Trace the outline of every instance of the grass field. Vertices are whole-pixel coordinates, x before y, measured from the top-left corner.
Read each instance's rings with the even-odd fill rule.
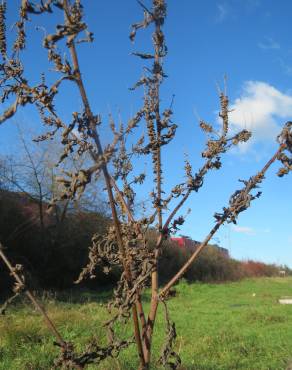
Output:
[[[183,365],[182,369],[215,370],[240,369],[286,369],[292,359],[292,305],[280,305],[277,300],[282,296],[292,296],[292,278],[261,278],[234,283],[222,284],[189,284],[182,282],[177,288],[177,297],[169,301],[169,307],[172,319],[176,322],[177,334],[176,350],[180,353]],[[11,308],[0,319],[0,370],[37,370],[50,369],[58,350],[52,343],[52,338],[43,324],[41,318],[27,303]],[[101,325],[107,317],[105,306],[108,294],[82,293],[83,304],[76,302],[76,294],[66,296],[67,302],[60,300],[46,299],[44,303],[49,313],[66,339],[75,343],[79,351],[92,336],[104,341],[104,330]],[[135,347],[130,347],[119,358],[105,361],[98,369],[137,369]],[[160,310],[157,322],[153,356],[153,369],[160,369],[155,362],[159,356],[160,348],[165,333],[162,314]],[[122,326],[118,329],[123,336],[130,332],[129,328]],[[96,368],[93,364],[88,369]]]

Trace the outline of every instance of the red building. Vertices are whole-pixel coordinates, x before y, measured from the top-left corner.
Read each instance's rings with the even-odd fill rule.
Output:
[[[180,248],[185,249],[192,251],[194,251],[200,243],[196,241],[195,241],[190,238],[186,236],[182,236],[178,237],[171,237],[170,239],[175,242],[177,243]]]
[[[171,237],[170,239],[178,244],[179,247],[183,250],[195,251],[196,249],[201,243],[197,241],[192,240],[190,237],[181,235],[183,236],[177,237]],[[212,245],[210,245],[208,246],[214,248],[217,250],[227,257],[229,257],[229,251],[225,248],[221,247],[216,244]]]

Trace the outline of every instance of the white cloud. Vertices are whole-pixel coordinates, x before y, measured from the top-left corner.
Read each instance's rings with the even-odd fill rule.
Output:
[[[292,76],[292,66],[286,63],[282,58],[278,58],[279,63],[284,73],[289,76]]]
[[[264,233],[271,233],[271,230],[268,228],[266,228],[261,231]]]
[[[229,11],[228,7],[226,3],[220,3],[218,4],[217,5],[217,13],[216,20],[217,22],[221,22],[225,20],[227,18]]]
[[[253,9],[258,8],[261,4],[261,0],[244,0],[243,4],[244,2],[244,6],[245,5],[249,8]]]
[[[253,228],[245,226],[233,225],[232,226],[232,230],[238,233],[241,233],[249,235],[255,235],[255,230]]]
[[[244,14],[249,14],[255,12],[261,4],[261,0],[222,0],[217,2],[216,7],[217,9],[215,19],[216,23],[220,23],[226,20],[236,20]]]
[[[258,47],[264,50],[279,49],[280,49],[280,44],[278,43],[273,39],[269,37],[266,37],[264,42],[260,42],[258,43]]]
[[[244,83],[241,97],[236,99],[233,104],[229,105],[232,111],[230,114],[230,126],[232,131],[238,131],[246,128],[252,132],[252,138],[248,143],[244,143],[240,146],[241,151],[246,151],[253,143],[261,141],[265,142],[273,140],[274,141],[279,132],[281,127],[286,120],[291,120],[292,116],[292,95],[285,94],[267,83],[258,81],[249,81]]]

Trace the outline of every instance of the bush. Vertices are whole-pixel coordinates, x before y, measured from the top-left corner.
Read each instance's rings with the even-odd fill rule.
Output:
[[[23,206],[17,194],[2,190],[0,194],[0,239],[7,247],[7,253],[13,262],[23,264],[28,274],[33,276],[33,289],[66,289],[72,287],[82,268],[88,261],[88,247],[91,243],[91,236],[96,232],[103,234],[111,220],[101,214],[90,212],[81,212],[69,213],[62,223],[48,223],[43,231],[40,226],[37,217],[29,219],[23,210]],[[219,250],[212,246],[208,246],[199,256],[187,272],[185,278],[189,281],[217,282],[234,281],[247,277],[273,276],[278,275],[280,269],[289,272],[286,267],[279,267],[249,260],[240,262],[228,257]],[[191,251],[179,247],[176,242],[166,240],[162,248],[158,266],[161,284],[169,280],[182,266],[190,256]],[[121,271],[117,268],[105,275],[101,267],[96,270],[96,279],[87,281],[81,285],[92,288],[99,288],[113,285],[119,278]],[[0,277],[3,287],[10,289],[13,283],[5,266],[1,262],[0,267]],[[147,236],[149,247],[153,248],[158,234],[154,230],[149,230]]]
[[[241,262],[241,266],[243,273],[246,277],[258,277],[265,276],[269,277],[278,275],[280,267],[277,266],[273,264],[265,264],[265,263],[248,260],[249,261],[245,261]]]
[[[33,277],[32,281],[34,282],[33,289],[63,289],[72,287],[82,268],[87,263],[88,255],[88,246],[91,245],[91,239],[94,232],[103,233],[110,221],[107,217],[97,213],[87,212],[69,213],[62,223],[48,223],[43,230],[40,226],[38,217],[28,217],[17,193],[12,193],[5,191],[0,191],[0,240],[7,248],[7,254],[13,263],[23,264],[28,275]],[[117,272],[107,276],[103,273],[101,267],[97,272],[98,279],[85,283],[89,287],[107,284],[111,282],[115,282],[118,278]],[[12,281],[7,269],[2,262],[0,265],[0,273],[1,285],[7,289],[11,288]]]
[[[243,278],[267,276],[268,277],[278,275],[281,267],[273,264],[267,264],[260,262],[250,261],[238,261],[227,256],[215,247],[210,245],[204,249],[186,273],[185,278],[189,281],[215,282],[236,281]],[[166,281],[178,271],[190,256],[191,252],[185,249],[180,248],[175,242],[167,241],[162,251],[159,262],[159,272],[161,275],[161,281]]]

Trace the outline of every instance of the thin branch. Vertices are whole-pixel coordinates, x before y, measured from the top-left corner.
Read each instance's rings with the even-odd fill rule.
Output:
[[[227,221],[230,216],[229,210],[227,208],[226,211],[223,215],[221,219],[217,222],[210,232],[189,259],[175,275],[165,286],[159,293],[160,298],[166,295],[170,288],[181,278],[191,265],[204,248],[206,247],[208,243],[220,227],[226,221]],[[287,145],[282,143],[279,148],[258,174],[259,178],[262,179],[264,175],[271,165],[275,162],[281,152],[282,152],[286,149]],[[240,191],[243,191],[247,190],[248,181],[245,188]],[[250,187],[249,191],[253,189]]]
[[[33,294],[29,289],[25,287],[25,283],[21,277],[19,275],[16,270],[12,265],[7,257],[4,252],[4,248],[1,242],[0,243],[0,257],[3,261],[16,281],[20,286],[24,287],[25,291],[25,293],[31,301],[35,307],[42,315],[47,326],[51,332],[56,338],[60,346],[63,347],[67,344],[66,343],[57,329],[54,324],[48,316],[44,308],[42,307]]]
[[[97,148],[99,156],[103,154],[103,151],[93,118],[93,114],[91,110],[81,75],[78,58],[74,42],[73,40],[70,44],[69,48],[73,64],[76,77],[76,82],[78,86],[85,110],[86,113],[89,119],[92,136]],[[126,252],[123,243],[121,231],[113,194],[111,184],[109,173],[105,162],[102,166],[102,171],[104,175],[107,190],[112,214],[113,220],[115,226],[117,242],[123,259],[123,265],[128,282],[131,283],[131,272],[127,262],[126,261]],[[144,366],[145,362],[142,346],[137,310],[135,304],[132,309],[135,336],[139,357],[142,365]],[[65,18],[69,20],[69,7],[68,0],[64,0],[63,5],[65,13]]]

